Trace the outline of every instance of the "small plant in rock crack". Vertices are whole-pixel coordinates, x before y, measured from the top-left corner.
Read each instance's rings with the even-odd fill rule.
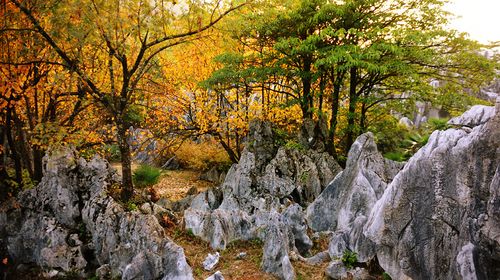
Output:
[[[126,210],[129,211],[135,211],[139,209],[137,205],[135,203],[131,202],[127,202],[126,205]]]
[[[304,171],[300,176],[299,178],[300,182],[300,183],[304,184],[308,181],[310,176],[309,171]]]
[[[382,274],[382,279],[385,280],[392,280],[392,279],[388,273],[384,272]]]
[[[194,238],[195,236],[193,230],[190,228],[189,227],[186,231],[187,236],[191,238]]]
[[[350,269],[354,267],[354,266],[357,262],[357,255],[356,253],[349,250],[345,250],[341,259],[341,260],[348,269]]]

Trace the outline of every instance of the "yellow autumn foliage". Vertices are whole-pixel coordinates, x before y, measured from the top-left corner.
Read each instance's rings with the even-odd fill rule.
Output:
[[[231,162],[226,152],[221,148],[219,144],[214,141],[209,140],[198,143],[193,141],[187,141],[181,144],[181,145],[175,153],[175,155],[183,167],[190,169],[201,170],[206,170],[213,166],[228,166]]]

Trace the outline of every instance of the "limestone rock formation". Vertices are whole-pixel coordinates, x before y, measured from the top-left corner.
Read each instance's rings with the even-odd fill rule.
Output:
[[[287,226],[283,220],[283,216],[273,210],[272,210],[268,217],[268,222],[266,223],[263,253],[263,259],[261,265],[261,269],[266,272],[276,275],[281,279],[288,280],[295,279],[295,273],[289,257],[291,235]]]
[[[453,125],[470,127],[471,128],[485,123],[493,117],[495,113],[495,108],[491,106],[475,105],[470,109],[460,116],[450,119],[447,123]]]
[[[403,164],[386,159],[378,152],[372,133],[365,133],[357,138],[349,152],[345,170],[340,173],[311,205],[307,209],[307,218],[310,228],[315,231],[336,231],[330,247],[339,247],[337,250],[330,248],[331,258],[342,256],[344,250],[349,249],[357,252],[360,261],[366,261],[374,256],[374,247],[370,240],[366,239],[362,233],[364,224],[374,204],[382,195],[387,185],[402,167]]]
[[[249,145],[243,152],[240,161],[229,170],[222,185],[218,188],[198,194],[193,200],[190,207],[183,212],[186,228],[191,230],[194,234],[209,242],[213,249],[224,249],[229,242],[240,239],[244,240],[260,238],[265,241],[262,267],[264,271],[272,273],[283,279],[294,279],[289,254],[293,250],[305,255],[313,245],[307,234],[307,226],[301,205],[306,205],[315,199],[341,169],[333,158],[326,153],[309,150],[305,152],[293,149],[277,148],[274,142],[272,129],[268,124],[259,122],[251,125]]]
[[[192,279],[191,269],[187,263],[182,249],[167,238],[162,228],[154,216],[143,214],[137,211],[129,212],[124,211],[123,207],[107,194],[107,188],[116,181],[116,174],[110,171],[106,162],[97,157],[89,162],[77,157],[70,149],[54,152],[44,159],[44,176],[41,183],[36,187],[21,193],[18,200],[2,206],[0,213],[0,234],[7,245],[8,253],[16,263],[34,263],[44,268],[53,268],[68,272],[76,272],[83,276],[94,268],[100,266],[97,273],[102,276],[106,275],[126,279]]]
[[[497,100],[496,113],[491,113],[494,108],[474,107],[459,118],[454,119],[451,123],[466,128],[454,128],[443,131],[434,131],[427,144],[414,155],[388,187],[381,198],[375,205],[364,231],[367,236],[377,244],[377,255],[382,267],[395,279],[500,279],[500,202],[499,198],[500,180],[500,102]]]

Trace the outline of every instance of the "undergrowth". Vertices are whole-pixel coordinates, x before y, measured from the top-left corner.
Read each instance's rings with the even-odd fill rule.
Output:
[[[158,183],[161,173],[161,169],[152,166],[146,165],[142,165],[136,169],[133,173],[133,177],[134,185],[138,187],[146,187],[154,185]]]
[[[200,170],[207,170],[213,166],[223,167],[223,169],[231,165],[231,162],[226,152],[218,143],[211,141],[207,141],[198,143],[193,141],[186,141],[181,145],[175,153],[175,155],[182,166],[187,169]]]

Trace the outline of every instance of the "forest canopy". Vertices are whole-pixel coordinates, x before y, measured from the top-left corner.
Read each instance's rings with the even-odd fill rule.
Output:
[[[450,14],[443,10],[444,0],[285,0],[211,1],[189,0],[171,1],[149,0],[71,0],[1,0],[0,52],[0,177],[11,191],[41,181],[43,155],[53,146],[70,145],[86,156],[114,153],[122,164],[122,198],[127,201],[133,194],[132,166],[137,138],[143,143],[157,142],[156,164],[162,165],[186,144],[220,145],[231,162],[237,162],[243,149],[250,122],[255,119],[272,122],[283,143],[294,147],[322,149],[342,162],[356,137],[367,131],[373,131],[388,152],[401,137],[398,116],[412,116],[416,103],[428,103],[455,116],[473,104],[489,102],[476,98],[480,89],[491,84],[498,77],[499,55],[485,55],[485,50],[494,48],[469,39],[466,34],[447,28]]]

